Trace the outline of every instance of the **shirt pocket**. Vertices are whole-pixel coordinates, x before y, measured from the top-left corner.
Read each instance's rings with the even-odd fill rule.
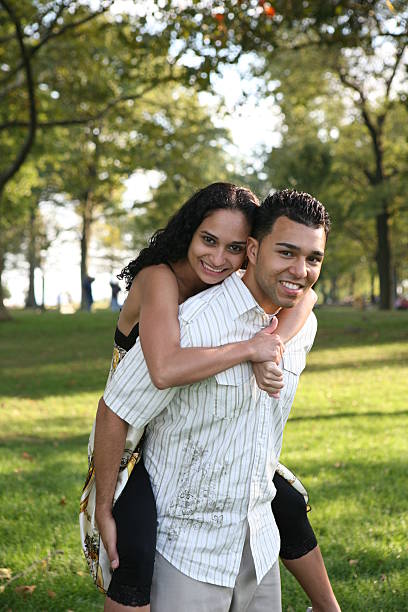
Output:
[[[253,375],[252,368],[249,363],[243,363],[228,369],[215,375],[211,391],[212,410],[214,416],[218,419],[232,419],[246,407],[249,407],[253,391],[252,379]]]
[[[283,355],[281,365],[284,370],[298,377],[299,377],[305,367],[306,363],[306,355],[304,351],[294,351]]]

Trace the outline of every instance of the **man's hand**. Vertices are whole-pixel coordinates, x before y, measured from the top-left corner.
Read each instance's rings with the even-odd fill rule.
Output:
[[[268,362],[258,363],[253,363],[252,365],[258,387],[267,392],[269,396],[279,398],[281,389],[283,388],[283,375],[281,370],[275,362],[269,361]]]
[[[119,567],[119,556],[117,550],[117,535],[116,524],[112,514],[111,510],[102,510],[97,507],[95,514],[97,524],[105,549],[107,553],[113,570]]]

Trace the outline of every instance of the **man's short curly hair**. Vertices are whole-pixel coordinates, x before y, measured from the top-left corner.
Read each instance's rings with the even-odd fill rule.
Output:
[[[315,198],[307,193],[289,189],[285,189],[274,193],[267,196],[256,211],[254,223],[251,234],[255,238],[260,241],[271,232],[275,222],[279,217],[284,216],[295,222],[314,228],[323,227],[327,238],[330,231],[331,223],[328,213],[323,205]]]

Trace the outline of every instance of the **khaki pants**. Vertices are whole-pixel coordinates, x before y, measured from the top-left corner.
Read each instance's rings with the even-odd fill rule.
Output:
[[[278,560],[257,586],[255,570],[249,543],[249,531],[245,543],[238,576],[234,588],[219,586],[195,580],[182,573],[169,563],[163,556],[156,552],[156,556],[151,595],[151,612],[281,612],[281,595],[279,565]]]

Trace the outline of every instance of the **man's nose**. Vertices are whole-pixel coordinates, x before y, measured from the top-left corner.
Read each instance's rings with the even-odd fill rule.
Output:
[[[306,259],[304,258],[298,258],[293,264],[291,267],[291,273],[295,275],[298,278],[305,278],[307,275],[307,270]]]

